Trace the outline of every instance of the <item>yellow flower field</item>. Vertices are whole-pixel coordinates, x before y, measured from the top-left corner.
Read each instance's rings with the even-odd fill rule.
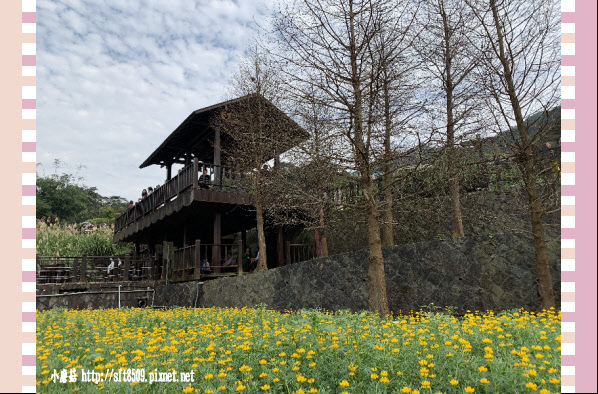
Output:
[[[147,309],[86,310],[81,311],[58,309],[37,313],[37,392],[94,392],[101,390],[111,393],[191,392],[196,393],[412,393],[560,393],[560,312],[533,313],[517,311],[499,313],[469,313],[462,317],[421,312],[386,320],[369,313],[354,314],[347,312],[327,313],[315,310],[283,313],[262,309],[188,309],[155,310]]]

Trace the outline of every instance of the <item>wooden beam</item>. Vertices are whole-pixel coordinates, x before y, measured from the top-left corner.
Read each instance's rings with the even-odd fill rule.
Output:
[[[172,163],[171,163],[167,165],[166,166],[167,171],[166,180],[170,180],[172,178],[171,173],[172,175]]]

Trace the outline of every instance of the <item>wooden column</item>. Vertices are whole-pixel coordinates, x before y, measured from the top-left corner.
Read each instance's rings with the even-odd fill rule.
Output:
[[[187,223],[184,223],[183,228],[183,247],[187,247],[188,245],[188,228]]]
[[[221,162],[221,134],[219,129],[215,127],[214,134],[214,162],[215,168],[214,183],[216,186],[216,190],[221,190],[222,186],[222,180],[221,173],[222,175]]]
[[[213,272],[218,274],[220,271],[220,254],[221,234],[221,213],[217,207],[214,215],[213,240],[212,262]]]
[[[194,260],[194,279],[199,280],[201,276],[201,265],[200,267],[201,260],[201,243],[200,239],[195,241]]]
[[[80,282],[85,283],[86,281],[86,274],[87,266],[86,262],[87,260],[87,256],[83,255],[81,259],[80,274]]]
[[[238,276],[241,276],[243,273],[242,261],[242,257],[244,252],[243,246],[243,242],[244,241],[240,240],[238,242],[238,247],[237,266],[237,272]]]
[[[126,281],[130,280],[130,255],[127,254],[125,257],[125,260],[123,264],[123,269],[122,276],[121,280]]]
[[[166,179],[167,181],[171,179],[172,177],[172,163],[169,163],[171,164],[166,165],[167,175],[166,174]]]
[[[185,167],[186,167],[190,165],[192,161],[190,154],[185,154],[184,160],[185,158],[185,165],[184,163]]]
[[[283,233],[283,229],[281,225],[277,225],[277,266],[280,267],[284,265],[284,250]]]

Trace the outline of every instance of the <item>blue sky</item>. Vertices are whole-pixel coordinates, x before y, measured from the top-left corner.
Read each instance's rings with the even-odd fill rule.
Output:
[[[165,170],[155,166],[141,170],[139,166],[154,150],[192,111],[226,99],[228,82],[257,29],[256,22],[261,23],[268,10],[262,1],[202,0],[137,0],[117,1],[65,0],[37,0],[37,149],[38,173],[47,175],[54,171],[52,164],[55,158],[63,163],[62,171],[75,173],[79,164],[87,167],[78,174],[85,177],[85,184],[97,187],[100,194],[107,196],[116,195],[136,200],[144,187],[164,183]]]

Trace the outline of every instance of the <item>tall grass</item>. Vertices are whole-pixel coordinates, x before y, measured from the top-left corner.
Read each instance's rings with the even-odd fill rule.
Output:
[[[96,230],[89,233],[76,232],[64,225],[58,224],[51,224],[38,220],[36,227],[37,232],[36,237],[36,254],[43,256],[61,256],[76,257],[85,255],[94,256],[101,256],[128,253],[132,250],[131,244],[117,243],[112,242],[113,232],[110,228]]]

